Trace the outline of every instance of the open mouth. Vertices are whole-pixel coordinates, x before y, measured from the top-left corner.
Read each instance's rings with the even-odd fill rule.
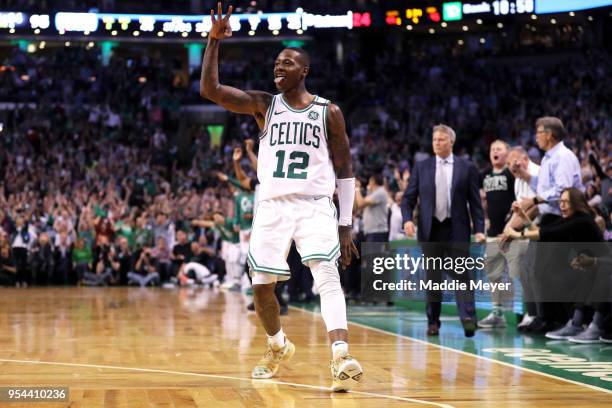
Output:
[[[494,161],[498,161],[499,157],[500,156],[494,155],[493,158]]]
[[[275,71],[274,76],[274,82],[277,84],[282,81],[286,78],[286,75],[283,73],[280,72],[276,73]]]

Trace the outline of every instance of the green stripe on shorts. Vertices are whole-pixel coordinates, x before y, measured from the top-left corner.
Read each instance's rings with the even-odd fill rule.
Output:
[[[336,256],[340,249],[340,244],[338,243],[329,253],[325,254],[312,254],[302,257],[302,262],[308,261],[311,260],[328,260],[328,261],[332,259]]]
[[[251,267],[254,271],[279,275],[290,275],[290,273],[289,269],[284,269],[274,268],[262,266],[257,265],[257,264],[254,259],[250,252],[247,255],[247,261]]]

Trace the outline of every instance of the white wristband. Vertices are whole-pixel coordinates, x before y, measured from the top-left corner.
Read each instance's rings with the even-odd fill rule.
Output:
[[[352,213],[355,196],[355,178],[348,178],[346,179],[337,179],[337,185],[339,205],[339,226],[348,226],[352,225]]]

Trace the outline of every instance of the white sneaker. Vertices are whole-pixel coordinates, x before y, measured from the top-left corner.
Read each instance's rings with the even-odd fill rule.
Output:
[[[527,314],[524,314],[522,321],[516,326],[519,328],[523,328],[528,326],[534,321],[536,317],[535,316],[531,316]]]
[[[581,326],[574,326],[571,318],[565,326],[557,330],[548,332],[545,335],[545,337],[556,340],[563,340],[568,339],[571,337],[576,336],[583,332],[584,328]]]
[[[570,342],[586,344],[597,343],[601,342],[600,337],[605,333],[592,321],[587,328],[587,329],[578,334],[568,338]]]
[[[295,352],[295,346],[285,336],[285,345],[279,349],[275,350],[269,343],[268,348],[264,355],[252,370],[251,377],[257,379],[268,379],[274,376],[278,371],[280,363],[289,361]]]
[[[358,361],[349,354],[342,355],[344,356],[339,356],[331,361],[331,365],[332,383],[331,390],[335,392],[349,391],[352,388],[363,379],[363,370]]]
[[[488,316],[478,322],[478,327],[485,328],[503,328],[507,326],[506,320],[503,314],[499,315],[492,311]]]

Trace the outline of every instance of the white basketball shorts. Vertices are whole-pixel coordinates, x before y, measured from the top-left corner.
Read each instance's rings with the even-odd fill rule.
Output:
[[[330,197],[324,196],[289,195],[259,202],[254,217],[247,261],[253,276],[257,273],[277,275],[277,280],[289,280],[290,274],[287,257],[293,239],[304,264],[316,260],[325,260],[335,262],[340,254],[336,209]]]

